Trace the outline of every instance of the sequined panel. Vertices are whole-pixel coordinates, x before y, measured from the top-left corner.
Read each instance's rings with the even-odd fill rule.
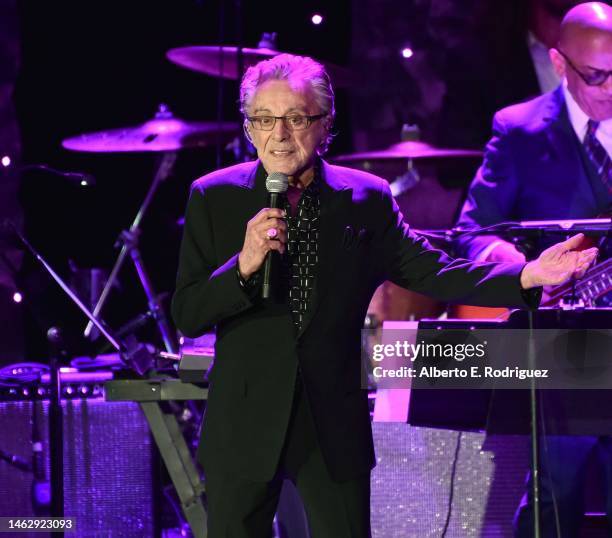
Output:
[[[461,438],[456,468],[452,513],[446,536],[454,538],[471,537],[510,537],[513,514],[522,495],[528,463],[528,442],[525,436],[502,436],[485,439],[484,434],[420,428],[398,423],[373,423],[377,463],[372,475],[371,521],[373,538],[440,538],[447,517],[451,475],[459,434]]]

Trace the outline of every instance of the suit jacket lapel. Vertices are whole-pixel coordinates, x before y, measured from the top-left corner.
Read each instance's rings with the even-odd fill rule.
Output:
[[[548,139],[557,162],[561,164],[564,173],[568,175],[568,168],[571,168],[571,176],[576,177],[575,184],[576,192],[581,191],[584,196],[589,199],[594,207],[596,206],[596,193],[594,189],[594,180],[599,178],[592,178],[593,168],[584,158],[588,159],[581,146],[581,142],[576,135],[570,121],[562,89],[561,85],[553,94],[548,110],[543,119],[550,124],[546,131]],[[582,197],[576,196],[574,199],[578,200]]]
[[[340,270],[337,266],[336,260],[341,248],[344,230],[349,220],[352,197],[352,192],[341,176],[329,165],[325,161],[321,161],[321,200],[318,257],[318,264],[315,284],[303,322],[298,337],[302,335],[314,316],[322,298],[328,293],[328,289],[336,270]]]
[[[577,156],[574,140],[576,136],[569,120],[561,86],[552,95],[552,99],[549,101],[547,109],[543,115],[543,119],[549,126],[546,133],[554,154],[559,160],[576,162],[577,159],[569,159],[569,157]]]
[[[267,175],[265,170],[259,159],[252,162],[253,166],[245,170],[242,182],[245,188],[252,189],[255,197],[258,203],[261,198],[262,205],[260,205],[258,210],[262,208],[267,202],[267,193],[265,185],[265,182]]]

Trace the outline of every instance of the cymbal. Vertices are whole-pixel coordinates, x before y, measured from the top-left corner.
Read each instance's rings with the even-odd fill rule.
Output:
[[[204,147],[214,144],[219,140],[224,143],[239,133],[240,127],[238,123],[228,122],[198,122],[182,120],[171,115],[158,114],[155,118],[140,125],[104,131],[83,134],[63,140],[62,145],[65,149],[82,152],[104,153],[111,152],[162,152],[175,151],[187,148],[195,148]]]
[[[336,162],[382,161],[401,160],[447,159],[460,158],[469,158],[476,159],[482,157],[483,153],[477,150],[438,148],[427,143],[419,141],[405,141],[393,145],[386,149],[376,151],[364,152],[342,155],[332,158]]]
[[[189,46],[170,49],[166,54],[167,59],[177,65],[201,73],[233,80],[239,80],[237,56],[238,47],[234,46],[209,45],[205,46]],[[244,69],[254,65],[263,60],[269,59],[282,53],[279,51],[268,48],[242,48],[242,56]],[[326,62],[321,62],[325,67],[334,85],[338,87],[347,87],[353,85],[353,77],[348,69]]]

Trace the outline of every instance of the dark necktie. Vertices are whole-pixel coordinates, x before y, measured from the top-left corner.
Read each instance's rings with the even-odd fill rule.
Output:
[[[289,301],[295,327],[299,331],[301,327],[308,305],[315,278],[315,273],[318,260],[318,252],[319,214],[320,210],[319,201],[319,188],[318,181],[316,178],[304,191],[298,203],[295,216],[288,217],[287,258],[289,274]]]
[[[587,132],[583,142],[585,150],[590,159],[595,166],[597,173],[607,188],[609,193],[612,194],[612,160],[599,140],[595,136],[599,123],[593,120],[589,120],[587,127]]]

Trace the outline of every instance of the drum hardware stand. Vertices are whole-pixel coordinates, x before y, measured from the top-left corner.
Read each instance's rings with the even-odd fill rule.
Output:
[[[166,352],[177,353],[177,346],[159,297],[155,294],[152,283],[146,270],[138,246],[139,236],[141,232],[141,222],[160,184],[170,175],[177,156],[176,152],[168,152],[163,155],[152,183],[140,207],[136,216],[129,229],[122,231],[117,242],[122,247],[104,288],[93,311],[93,317],[98,317],[118,276],[120,270],[128,253],[131,258],[148,301],[148,305],[163,341]],[[84,336],[89,337],[94,326],[91,319],[85,328]],[[168,114],[160,108],[159,114]]]
[[[421,180],[418,170],[414,166],[412,159],[408,159],[406,172],[396,177],[390,185],[390,189],[393,196],[396,197],[415,187]]]
[[[151,281],[144,267],[141,254],[138,248],[139,230],[135,231],[122,231],[119,242],[123,242],[123,248],[128,251],[132,260],[147,298],[149,310],[148,311],[157,324],[160,333],[165,347],[168,352],[176,352],[177,350],[175,339],[172,335],[172,331],[167,320],[160,298],[155,292]]]
[[[390,188],[393,196],[396,197],[415,187],[421,180],[420,175],[417,169],[414,165],[414,161],[412,158],[408,158],[406,164],[406,171],[402,174],[396,177],[390,185]],[[401,141],[403,142],[420,140],[420,130],[418,126],[404,123],[401,130]]]

